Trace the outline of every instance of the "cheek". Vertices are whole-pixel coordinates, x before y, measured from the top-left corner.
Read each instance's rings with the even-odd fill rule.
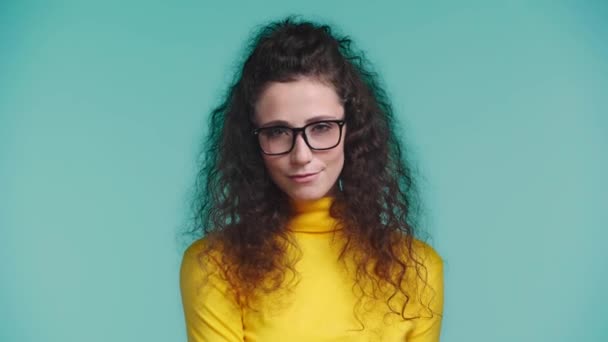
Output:
[[[338,149],[327,155],[326,154],[325,163],[328,167],[341,169],[343,167],[344,159],[344,152],[342,149]]]
[[[279,173],[281,169],[281,162],[279,158],[271,158],[267,156],[263,155],[263,161],[266,168],[268,172],[272,175]]]
[[[335,152],[336,154],[335,159],[341,161],[339,162],[343,162],[345,157],[345,151],[344,140],[342,140],[340,144],[336,149]]]

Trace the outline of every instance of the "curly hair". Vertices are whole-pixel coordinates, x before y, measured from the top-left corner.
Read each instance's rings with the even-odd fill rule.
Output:
[[[288,82],[303,76],[313,77],[333,86],[343,103],[348,131],[345,137],[345,162],[341,173],[342,191],[337,194],[329,213],[342,224],[345,241],[339,257],[353,256],[356,264],[355,279],[361,288],[364,280],[372,280],[375,285],[393,289],[387,303],[391,311],[405,318],[405,308],[411,296],[404,282],[408,269],[413,268],[422,280],[423,267],[412,247],[413,240],[417,233],[413,219],[418,203],[411,170],[406,164],[402,146],[396,135],[392,107],[386,93],[363,53],[355,48],[350,37],[335,35],[329,26],[289,17],[264,26],[257,32],[247,49],[247,57],[221,103],[211,111],[208,135],[202,155],[194,200],[195,222],[192,232],[207,237],[207,249],[202,253],[209,256],[212,251],[220,251],[217,262],[239,301],[248,304],[262,291],[268,293],[281,287],[289,270],[295,272],[295,261],[286,257],[287,247],[295,244],[285,228],[293,213],[285,194],[273,182],[265,169],[257,141],[251,133],[254,128],[254,105],[269,82]],[[404,297],[397,309],[389,301]]]

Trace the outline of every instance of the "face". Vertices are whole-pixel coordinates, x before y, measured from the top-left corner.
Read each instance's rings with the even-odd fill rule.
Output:
[[[265,166],[271,178],[277,186],[294,200],[314,200],[332,194],[336,191],[336,183],[344,164],[344,139],[347,127],[343,125],[341,142],[335,147],[328,150],[311,150],[303,139],[302,133],[297,134],[295,145],[289,153],[281,155],[273,156],[262,154]],[[255,107],[255,121],[258,127],[266,127],[280,125],[291,127],[302,127],[309,123],[321,120],[344,120],[344,108],[338,96],[332,87],[312,78],[303,77],[291,82],[274,82],[269,84],[262,93]],[[304,178],[294,177],[295,175],[314,174]]]

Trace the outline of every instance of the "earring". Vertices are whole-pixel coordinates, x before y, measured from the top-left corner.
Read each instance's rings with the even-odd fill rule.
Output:
[[[341,193],[343,190],[342,180],[340,177],[338,180],[338,186]]]

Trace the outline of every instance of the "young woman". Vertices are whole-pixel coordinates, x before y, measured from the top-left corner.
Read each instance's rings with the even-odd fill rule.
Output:
[[[352,46],[349,38],[336,36],[329,27],[289,18],[264,27],[253,40],[247,58],[221,104],[211,113],[208,146],[200,175],[196,228],[203,237],[186,249],[181,269],[181,289],[189,341],[438,341],[443,307],[442,260],[431,247],[416,239],[416,228],[413,223],[413,180],[394,131],[393,112],[390,103],[364,59]]]

